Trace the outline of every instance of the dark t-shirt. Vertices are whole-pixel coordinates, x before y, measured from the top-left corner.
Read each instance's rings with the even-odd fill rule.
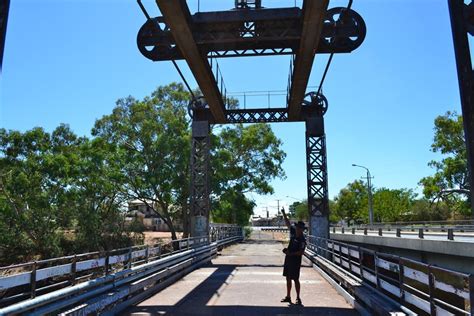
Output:
[[[290,239],[288,247],[288,251],[291,253],[296,252],[302,250],[304,251],[306,246],[306,241],[304,235],[303,235],[299,237],[296,236],[296,228],[293,226],[291,226],[290,231]]]

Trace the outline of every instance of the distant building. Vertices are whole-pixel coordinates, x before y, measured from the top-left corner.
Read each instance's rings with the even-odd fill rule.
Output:
[[[129,221],[136,219],[143,224],[146,230],[165,232],[169,232],[169,227],[163,220],[155,211],[154,209],[159,210],[161,209],[152,201],[146,201],[147,203],[141,200],[133,200],[128,202],[128,210],[126,218]],[[173,223],[177,231],[182,230],[182,224],[180,219],[174,219]]]
[[[269,218],[265,217],[265,218],[258,216],[253,216],[251,219],[251,225],[254,226],[260,226],[258,227],[265,226],[281,226],[285,225],[282,216],[271,217]]]

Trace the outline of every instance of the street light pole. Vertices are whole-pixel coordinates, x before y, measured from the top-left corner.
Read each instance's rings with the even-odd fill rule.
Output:
[[[372,183],[371,181],[372,177],[368,168],[360,165],[354,164],[351,166],[358,167],[365,169],[367,173],[366,180],[367,178],[368,196],[369,218],[369,224],[372,225],[373,225],[373,210],[372,191]]]

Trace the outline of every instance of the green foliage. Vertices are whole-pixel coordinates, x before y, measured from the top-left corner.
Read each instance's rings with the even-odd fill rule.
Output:
[[[218,134],[213,134],[211,140],[211,164],[213,172],[212,181],[212,217],[214,221],[225,223],[236,223],[242,225],[247,225],[256,203],[246,198],[245,193],[254,192],[260,194],[266,194],[273,193],[273,188],[269,185],[270,180],[277,177],[284,178],[284,172],[281,165],[286,155],[280,148],[282,142],[275,135],[268,124],[260,124],[245,126],[239,124],[231,128],[227,127],[222,129]]]
[[[273,194],[273,190],[268,181],[274,178],[284,178],[285,175],[281,165],[287,155],[280,148],[282,142],[275,135],[268,124],[257,124],[245,126],[238,124],[236,126],[223,128],[220,133],[212,137],[212,159],[211,164],[214,171],[212,184],[213,184],[212,192],[217,195],[230,189],[232,189],[242,193],[253,192],[260,194]]]
[[[0,130],[0,246],[0,251],[3,263],[17,262],[38,256],[44,258],[75,252],[106,249],[134,242],[134,236],[124,224],[117,197],[117,191],[108,180],[108,166],[104,165],[102,154],[104,150],[101,144],[96,144],[84,138],[79,138],[65,125],[61,125],[50,134],[39,128],[24,132]]]
[[[3,227],[1,237],[0,252],[7,254],[13,254],[20,257],[26,257],[38,253],[44,256],[53,256],[61,253],[59,246],[61,235],[59,231],[60,227],[71,223],[72,215],[69,201],[75,200],[77,193],[74,187],[74,181],[77,175],[77,149],[82,140],[77,138],[66,125],[60,125],[51,135],[40,128],[35,128],[24,133],[0,129],[0,221]]]
[[[245,226],[244,229],[244,234],[246,239],[247,239],[251,236],[252,230],[252,228],[248,226]]]
[[[408,214],[410,213],[411,207],[416,196],[410,189],[393,189],[381,188],[374,191],[373,198],[374,220],[377,222],[393,222],[398,221]]]
[[[92,133],[110,147],[109,164],[118,166],[123,179],[117,179],[116,184],[122,186],[122,193],[129,199],[138,199],[148,204],[164,221],[170,229],[173,239],[176,239],[176,230],[173,223],[173,217],[182,217],[187,210],[187,198],[189,194],[189,169],[190,135],[189,122],[186,116],[186,111],[189,95],[184,89],[182,85],[173,83],[167,86],[159,87],[150,97],[146,97],[141,102],[130,97],[119,100],[112,113],[97,120]]]
[[[294,210],[295,208],[295,213],[294,217],[299,221],[308,221],[309,219],[309,215],[307,199],[302,201],[293,203],[294,206],[295,204]]]
[[[368,192],[366,184],[359,180],[350,183],[340,191],[331,207],[331,222],[343,219],[352,223],[368,223]],[[373,191],[373,200],[374,218],[375,222],[391,222],[401,220],[409,214],[414,200],[416,196],[411,189],[394,189],[380,188]]]
[[[214,203],[211,214],[213,221],[217,223],[232,223],[237,224],[243,226],[248,225],[250,216],[253,214],[253,210],[255,206],[254,202],[250,200],[241,192],[233,190],[229,190],[220,196],[220,198]]]
[[[335,201],[336,205],[333,210],[334,218],[341,219],[345,219],[350,221],[363,222],[368,221],[368,194],[367,187],[362,181],[358,180],[348,184],[345,188],[340,190],[339,194],[335,197]]]
[[[434,175],[426,177],[420,180],[420,183],[423,187],[423,192],[426,198],[436,202],[443,202],[454,211],[453,216],[457,213],[464,217],[470,215],[469,200],[469,194],[470,190],[468,172],[467,158],[462,117],[454,112],[447,112],[445,115],[439,116],[435,119],[435,133],[431,150],[444,156],[440,161],[432,161],[427,164],[436,170]]]

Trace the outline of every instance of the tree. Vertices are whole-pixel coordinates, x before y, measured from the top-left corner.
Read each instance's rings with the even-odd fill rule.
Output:
[[[220,197],[216,202],[212,214],[212,218],[214,222],[219,223],[232,223],[244,226],[248,225],[250,216],[253,214],[253,210],[255,206],[255,202],[250,200],[241,192],[230,189],[223,193]]]
[[[284,178],[284,171],[281,165],[287,155],[280,148],[281,140],[277,138],[268,124],[258,124],[246,126],[238,123],[236,126],[223,128],[219,133],[212,135],[211,149],[211,164],[212,168],[211,185],[211,191],[213,218],[233,218],[235,210],[240,210],[245,218],[240,223],[248,223],[249,218],[253,213],[254,202],[247,199],[244,195],[251,192],[259,194],[269,194],[274,192],[269,182],[274,178]],[[227,223],[238,223],[231,221]]]
[[[42,257],[49,257],[61,254],[60,244],[61,238],[60,228],[71,224],[73,216],[70,201],[75,200],[76,192],[73,185],[77,171],[76,167],[78,158],[76,150],[83,140],[75,136],[66,125],[61,125],[50,134],[45,132],[42,128],[35,128],[24,133],[0,129],[0,223],[2,230],[0,248],[6,259],[25,258],[34,254],[38,254]]]
[[[404,216],[410,213],[411,206],[416,196],[411,189],[396,189],[378,188],[373,195],[374,217],[376,222],[393,222],[402,220]]]
[[[443,201],[462,215],[467,216],[470,211],[470,202],[469,198],[470,190],[466,150],[462,116],[454,112],[447,112],[445,115],[439,116],[435,119],[435,133],[433,142],[431,146],[431,151],[442,154],[444,158],[439,161],[432,160],[427,164],[436,170],[434,175],[422,178],[419,183],[423,188],[423,192],[426,198],[434,202]]]
[[[299,221],[308,221],[309,219],[309,213],[307,200],[306,199],[301,202],[297,202],[299,203],[295,206],[295,218]]]
[[[254,192],[258,194],[269,194],[273,193],[273,189],[268,181],[276,177],[281,178],[285,177],[284,171],[281,166],[287,154],[280,149],[282,142],[275,135],[268,124],[257,124],[245,126],[238,124],[233,127],[228,127],[224,128],[217,134],[212,137],[212,142],[211,163],[213,172],[212,177],[212,193],[217,196],[230,189],[234,189],[243,193]]]
[[[126,247],[141,242],[143,238],[143,226],[137,222],[125,223],[125,206],[128,197],[122,192],[126,180],[121,171],[120,167],[110,156],[114,154],[114,147],[106,143],[101,137],[84,142],[81,146],[80,151],[81,157],[79,167],[80,175],[76,183],[78,194],[77,207],[77,219],[75,245],[76,251],[87,251],[108,250]]]
[[[189,121],[186,116],[186,112],[189,95],[180,84],[173,83],[167,86],[158,87],[151,96],[139,101],[131,97],[119,100],[112,113],[96,121],[92,134],[98,138],[102,139],[110,146],[115,146],[112,160],[120,164],[121,172],[126,179],[123,193],[131,199],[139,199],[156,212],[170,229],[173,239],[177,239],[173,218],[180,217],[179,208],[187,208],[186,204],[188,192],[190,140]]]
[[[345,188],[341,189],[335,199],[336,206],[334,208],[334,212],[336,217],[342,219],[350,221],[361,221],[368,222],[368,197],[367,186],[361,180],[357,180],[353,182],[348,184]]]
[[[187,221],[190,215],[189,202],[189,163],[191,130],[189,118],[186,114],[188,101],[190,97],[181,84],[174,83],[167,86],[158,87],[152,95],[140,101],[131,97],[119,100],[112,114],[105,116],[97,121],[92,133],[97,139],[101,139],[110,151],[107,159],[109,165],[114,166],[122,175],[124,180],[116,179],[117,184],[122,182],[124,194],[131,199],[138,199],[144,202],[160,216],[170,229],[173,239],[177,238],[174,222],[178,217],[182,218],[186,236],[189,227]],[[250,126],[238,125],[232,128],[227,127],[214,130],[211,135],[211,204],[216,213],[213,217],[219,220],[238,220],[241,214],[233,215],[232,204],[237,211],[249,217],[251,213],[248,209],[253,203],[242,196],[250,192],[264,194],[274,192],[269,183],[270,178],[285,176],[281,164],[286,154],[280,149],[281,142],[273,133],[269,125],[259,124]]]
[[[105,144],[89,140],[83,137],[77,137],[67,125],[60,125],[51,133],[47,133],[41,127],[24,132],[0,130],[0,250],[2,262],[9,263],[27,260],[33,257],[46,258],[75,252],[94,251],[130,245],[136,241],[134,237],[140,238],[140,234],[132,236],[135,231],[124,224],[124,217],[121,211],[123,198],[117,194],[118,190],[110,180],[116,170],[105,164],[104,156],[107,151]]]

